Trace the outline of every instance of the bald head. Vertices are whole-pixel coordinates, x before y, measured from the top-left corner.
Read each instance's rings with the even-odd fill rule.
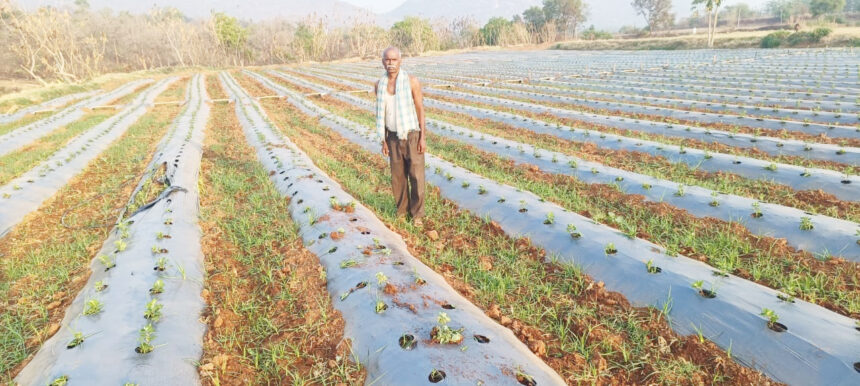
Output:
[[[400,67],[401,63],[401,52],[398,47],[390,46],[383,51],[382,56],[382,62],[383,66],[390,77],[395,78],[399,72]]]

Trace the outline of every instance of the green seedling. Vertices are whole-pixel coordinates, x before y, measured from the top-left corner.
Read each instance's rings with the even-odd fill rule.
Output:
[[[765,169],[773,172],[777,171],[777,167],[776,163],[771,163],[765,167]]]
[[[348,259],[341,262],[340,267],[341,268],[343,269],[353,267],[357,265],[359,263],[354,259]]]
[[[717,199],[718,195],[718,193],[716,192],[712,192],[711,194],[712,198],[711,202],[708,204],[712,207],[718,207],[719,205],[719,203]]]
[[[528,211],[528,210],[526,207],[527,205],[525,200],[523,199],[519,201],[520,205],[519,213],[524,213]]]
[[[546,217],[543,223],[547,225],[551,225],[554,224],[555,221],[553,212],[548,212],[546,215]]]
[[[454,178],[450,173],[446,172],[445,175],[446,180],[450,181]]]
[[[568,163],[568,165],[572,168],[577,168],[578,166],[577,162],[574,160],[570,160]]]
[[[642,188],[646,190],[650,190],[652,187],[652,185],[647,183],[643,183],[642,186]]]
[[[155,295],[160,294],[164,292],[164,283],[161,279],[157,279],[154,283],[150,290],[149,289],[150,294]]]
[[[462,187],[463,188],[468,188],[470,185],[470,183],[465,181],[464,182],[463,181],[461,185]]]
[[[678,189],[677,190],[674,194],[676,196],[681,197],[685,196],[685,186],[681,184],[682,185],[678,185]]]
[[[79,346],[84,342],[86,338],[83,334],[83,333],[78,331],[73,333],[73,338],[67,345],[67,349],[71,349]]]
[[[139,330],[139,339],[138,337],[139,346],[134,350],[140,354],[146,354],[151,352],[155,349],[152,345],[152,341],[155,337],[155,332],[153,327],[151,323],[147,323],[144,327]]]
[[[713,289],[713,288],[710,290],[703,288],[704,281],[703,280],[699,280],[692,283],[691,286],[694,289],[702,296],[706,298],[712,298],[716,297],[716,293]]]
[[[591,168],[591,173],[594,174],[599,174],[599,171],[595,168]]]
[[[581,233],[578,232],[576,226],[573,224],[568,224],[566,228],[567,232],[571,235],[572,238],[576,239],[581,237]]]
[[[479,185],[478,192],[479,195],[485,195],[487,193],[487,189],[482,185]]]
[[[113,258],[106,255],[99,255],[97,258],[102,264],[105,268],[105,272],[116,266],[116,264]]]
[[[168,263],[168,259],[164,257],[160,257],[156,262],[156,267],[155,265],[154,270],[161,271],[161,272],[165,271]]]
[[[617,250],[614,244],[615,243],[608,243],[605,247],[605,253],[608,255],[617,253]]]
[[[383,301],[378,299],[375,304],[375,311],[378,315],[383,313],[387,310],[388,306]]]
[[[161,240],[165,238],[165,236],[163,232],[157,232],[156,237],[157,240]]]
[[[68,383],[69,378],[67,375],[63,375],[56,378],[49,383],[49,386],[66,386]]]
[[[655,274],[661,272],[661,269],[658,267],[653,265],[653,259],[649,259],[646,263],[646,268],[648,273]]]
[[[759,314],[762,316],[768,319],[768,326],[771,327],[776,326],[777,321],[778,323],[779,318],[778,314],[774,311],[770,309],[766,308],[763,308],[761,313]]]
[[[162,315],[162,311],[163,305],[157,302],[157,299],[153,299],[145,305],[146,307],[143,315],[145,319],[149,320],[153,322],[158,322]]]
[[[436,342],[442,344],[460,344],[463,340],[462,332],[465,328],[455,329],[457,330],[452,329],[447,325],[451,320],[447,313],[443,312],[439,312],[437,316],[437,326],[434,326],[431,332],[431,339]]]
[[[801,217],[801,218],[800,230],[809,231],[807,230],[812,230],[814,227],[810,217]]]
[[[763,214],[760,207],[760,203],[755,201],[752,205],[753,209],[753,213],[750,215],[754,218],[759,218],[763,216]]]
[[[103,309],[103,303],[97,299],[90,299],[85,303],[85,307],[83,313],[84,315],[89,316],[99,314]]]
[[[101,280],[94,283],[94,289],[96,292],[100,292],[106,289],[109,286]]]
[[[115,247],[118,252],[121,252],[127,249],[127,244],[125,241],[121,240],[116,240],[114,243]]]
[[[377,272],[375,276],[376,276],[377,282],[379,286],[384,286],[388,280],[387,276],[382,272]]]

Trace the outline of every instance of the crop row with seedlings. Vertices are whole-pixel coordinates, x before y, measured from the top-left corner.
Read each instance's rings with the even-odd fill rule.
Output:
[[[142,93],[122,111],[85,132],[54,153],[50,158],[36,167],[16,178],[0,188],[0,235],[5,234],[27,214],[35,210],[103,151],[113,142],[124,134],[128,128],[144,114],[158,94],[166,89],[176,78],[168,78],[158,82]]]
[[[532,144],[547,150],[553,150],[575,157],[586,157],[593,161],[625,170],[691,185],[697,185],[724,193],[754,197],[765,202],[772,202],[834,217],[856,220],[856,205],[817,190],[815,194],[778,183],[770,178],[778,173],[782,164],[713,152],[690,149],[684,146],[669,146],[650,141],[575,129],[560,125],[553,126],[538,120],[526,120],[521,116],[484,109],[471,108],[463,105],[426,99],[426,106],[441,106],[444,110],[429,109],[430,114],[445,121],[467,125],[486,134],[496,135],[516,141],[528,140]],[[781,172],[784,179],[793,180],[810,178],[821,169],[804,168],[795,176],[785,169]],[[307,88],[317,87],[314,83],[279,72],[270,72],[275,76]],[[726,171],[743,170],[757,178],[749,179]],[[844,179],[840,179],[836,187],[848,191],[856,190],[856,186],[845,186]],[[366,94],[355,93],[336,97],[356,99],[352,95],[365,99],[370,99]],[[334,83],[327,80],[323,82],[333,88]],[[803,185],[815,189],[818,185]],[[599,147],[587,145],[591,142]]]
[[[52,112],[71,103],[94,95],[100,91],[92,90],[91,91],[77,92],[61,96],[33,105],[15,110],[14,112],[6,114],[0,114],[0,125],[5,125],[19,120],[27,116],[36,114]]]
[[[257,161],[253,149],[247,145],[232,104],[213,104],[201,168],[201,215],[202,247],[207,262],[203,296],[208,306],[204,318],[209,323],[199,368],[202,383],[208,385],[249,383],[258,384],[364,384],[364,375],[361,366],[353,363],[348,340],[343,339],[343,319],[333,306],[325,287],[326,279],[317,257],[303,247],[297,226],[288,217],[289,206],[269,180],[268,172]],[[208,76],[208,94],[217,99],[225,98],[217,76]]]
[[[222,73],[222,80],[233,98],[248,141],[256,149],[261,163],[268,169],[279,191],[290,199],[290,215],[299,226],[305,246],[317,255],[326,269],[329,290],[346,322],[346,335],[352,340],[353,350],[367,369],[367,378],[386,383],[404,383],[439,382],[445,379],[454,383],[469,382],[543,384],[562,384],[562,379],[523,344],[508,330],[494,323],[476,307],[446,284],[443,278],[413,257],[400,237],[320,170],[290,141],[279,134],[258,105],[226,73]]]
[[[20,371],[26,358],[40,348],[41,343],[64,327],[60,322],[67,306],[86,283],[92,258],[102,246],[115,222],[119,209],[124,207],[135,186],[136,179],[144,172],[159,140],[179,111],[177,106],[155,106],[136,122],[110,147],[102,153],[39,208],[24,219],[0,239],[0,278],[0,352],[0,382],[7,383]]]
[[[858,124],[854,111],[853,101],[833,102],[823,102],[790,98],[770,99],[737,94],[730,96],[715,94],[657,90],[633,84],[615,85],[611,81],[598,82],[580,78],[560,80],[541,79],[524,79],[522,83],[504,82],[496,83],[495,87],[530,92],[540,92],[556,96],[587,96],[591,99],[613,102],[629,102],[635,104],[666,107],[677,110],[723,113],[745,116],[780,118],[798,121],[810,120],[816,122],[851,125]],[[486,84],[489,79],[480,75],[454,77],[447,72],[429,68],[422,68],[420,74],[427,77],[447,80],[451,79],[458,83]]]
[[[551,201],[591,218],[618,228],[629,237],[644,237],[665,246],[672,253],[681,251],[722,270],[781,290],[794,296],[819,304],[843,314],[855,316],[859,309],[855,264],[840,258],[830,258],[825,262],[808,253],[799,253],[785,245],[785,241],[754,235],[737,224],[712,220],[704,221],[686,212],[659,202],[649,203],[637,195],[624,195],[618,189],[617,176],[603,176],[610,184],[587,184],[564,174],[550,174],[531,164],[515,167],[509,158],[440,137],[431,130],[427,140],[430,147],[440,155],[473,171],[538,194],[545,200]],[[373,116],[355,108],[344,107],[330,99],[319,100],[337,114],[373,127]],[[801,218],[801,230],[811,225]],[[749,217],[760,218],[754,208]],[[539,155],[521,155],[542,159]],[[584,176],[595,175],[590,169]]]
[[[610,135],[636,143],[642,140],[667,144],[681,145],[685,147],[759,158],[763,155],[778,163],[788,162],[806,167],[844,168],[857,166],[860,162],[860,150],[846,145],[814,143],[818,138],[812,137],[799,140],[760,136],[757,132],[752,134],[641,120],[609,115],[601,115],[549,108],[529,103],[498,103],[493,100],[477,101],[472,95],[461,93],[430,96],[425,99],[429,106],[456,112],[471,113],[477,112],[482,116],[501,123],[534,126],[541,128],[559,128],[570,131],[575,128],[587,132],[590,128],[596,130],[603,140]],[[314,70],[313,76],[349,85],[357,89],[367,89],[367,83],[358,84],[346,80],[340,75]],[[370,82],[373,78],[361,76],[362,80]],[[820,161],[812,164],[808,160]],[[610,141],[603,141],[605,146]]]
[[[197,381],[197,367],[184,359],[200,357],[204,327],[197,319],[204,305],[200,296],[202,286],[202,256],[197,225],[197,178],[208,111],[203,76],[195,75],[187,94],[188,104],[162,141],[110,236],[92,261],[90,278],[66,311],[62,329],[43,344],[40,350],[15,379],[22,384],[48,383],[60,377],[70,380],[99,380],[120,383],[151,381],[158,383],[193,383]],[[154,197],[142,206],[136,205],[135,201],[142,194]],[[161,185],[159,190],[146,189],[151,184]]]
[[[544,247],[563,261],[581,263],[590,274],[605,281],[609,289],[617,289],[635,304],[665,305],[670,297],[672,305],[668,313],[676,323],[673,327],[685,333],[700,331],[725,348],[732,347],[732,354],[745,363],[753,364],[775,378],[795,381],[805,377],[808,382],[823,381],[834,375],[820,369],[838,369],[839,377],[857,377],[853,365],[860,342],[856,339],[853,320],[802,301],[786,302],[784,294],[733,276],[715,275],[713,268],[683,256],[671,257],[662,249],[641,239],[628,238],[612,229],[548,203],[533,195],[479,176],[428,154],[428,181],[441,189],[442,194],[464,208],[494,220],[509,234],[526,235],[536,244]],[[329,119],[323,123],[369,150],[375,150],[378,145],[366,128],[344,120],[304,100],[304,105]],[[761,316],[764,309],[773,310],[799,329],[769,332],[769,328],[779,330],[773,320]],[[794,356],[797,350],[825,359],[804,369],[809,363]],[[713,292],[718,287],[723,295],[719,296],[703,291],[699,280],[711,283],[705,289]],[[471,191],[471,186],[484,186],[484,193]],[[819,330],[825,326],[839,326],[824,334]],[[574,229],[580,237],[572,238],[569,229]],[[729,317],[732,323],[724,324]]]
[[[85,115],[85,109],[91,109],[117,99],[130,95],[138,88],[151,82],[151,80],[140,80],[130,82],[110,92],[101,93],[74,104],[51,116],[19,128],[0,136],[0,155],[4,155],[21,148],[52,132],[77,120]]]
[[[384,158],[366,151],[320,124],[329,120],[302,113],[312,111],[281,100],[267,99],[262,102],[283,128],[327,173],[336,177],[351,194],[370,207],[390,226],[406,237],[410,247],[424,263],[443,273],[452,286],[481,306],[488,315],[510,329],[538,355],[563,376],[569,385],[585,382],[610,382],[632,384],[655,382],[677,383],[689,380],[708,382],[713,380],[763,384],[769,382],[761,376],[733,362],[709,341],[692,337],[681,337],[673,333],[660,312],[653,309],[633,309],[619,294],[607,292],[601,282],[593,281],[573,266],[544,262],[545,252],[532,246],[527,239],[506,237],[497,224],[460,210],[454,204],[441,198],[436,189],[428,189],[426,222],[423,229],[412,227],[397,220],[388,188],[389,178]],[[249,80],[242,83],[257,96],[272,93]]]
[[[753,233],[763,236],[775,235],[787,239],[788,244],[796,248],[817,254],[842,256],[851,260],[860,261],[860,246],[856,233],[859,226],[855,223],[825,216],[807,214],[800,210],[779,205],[769,204],[736,195],[728,195],[695,186],[689,186],[611,167],[526,144],[456,126],[445,122],[430,119],[428,122],[434,133],[457,140],[520,163],[533,164],[548,172],[570,175],[586,183],[611,184],[626,194],[639,194],[655,202],[666,202],[700,217],[715,217],[728,222],[738,221]],[[373,111],[373,105],[368,101],[346,94],[335,94],[336,98],[369,111]],[[316,91],[328,93],[333,91],[323,86],[315,86]],[[765,211],[770,214],[769,218],[763,215]],[[817,231],[814,224],[820,224]]]

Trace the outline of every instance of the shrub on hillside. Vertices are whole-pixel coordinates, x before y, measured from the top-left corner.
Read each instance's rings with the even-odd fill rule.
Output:
[[[780,46],[786,39],[791,33],[788,31],[776,31],[765,36],[761,41],[760,46],[763,48],[775,48]]]

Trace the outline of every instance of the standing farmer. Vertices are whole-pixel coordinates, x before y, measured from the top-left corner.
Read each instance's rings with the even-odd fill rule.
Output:
[[[376,112],[376,124],[377,134],[382,142],[382,154],[390,157],[390,162],[393,194],[396,201],[398,217],[404,216],[409,212],[415,226],[423,226],[425,188],[424,155],[426,148],[425,121],[421,85],[418,79],[401,70],[401,53],[397,47],[389,47],[383,51],[382,60],[386,73],[376,84],[375,91],[377,101]]]

